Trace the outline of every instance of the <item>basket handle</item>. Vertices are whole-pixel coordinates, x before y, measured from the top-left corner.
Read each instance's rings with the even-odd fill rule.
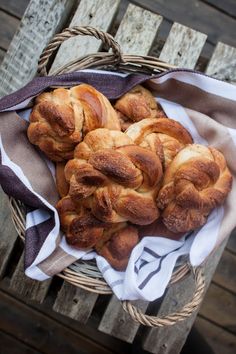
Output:
[[[50,58],[53,54],[63,42],[72,37],[79,35],[87,36],[91,36],[96,38],[102,40],[102,43],[111,48],[114,57],[112,58],[113,62],[119,64],[122,60],[122,56],[121,49],[119,45],[113,37],[109,34],[100,30],[95,29],[94,27],[86,26],[76,26],[64,29],[62,32],[54,36],[54,37],[48,44],[46,48],[45,48],[40,56],[38,64],[38,71],[39,75],[44,76],[48,75],[46,68]]]
[[[124,310],[131,316],[133,320],[142,324],[146,326],[153,327],[160,327],[173,325],[180,321],[181,321],[189,317],[198,307],[202,300],[205,288],[205,278],[202,272],[201,266],[193,269],[194,278],[196,286],[195,292],[192,299],[188,303],[184,305],[182,309],[178,311],[162,317],[158,317],[146,315],[139,309],[132,305],[130,301],[122,301],[122,305]]]

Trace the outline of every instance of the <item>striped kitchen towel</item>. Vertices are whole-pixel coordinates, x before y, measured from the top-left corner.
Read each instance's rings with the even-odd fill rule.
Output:
[[[144,299],[149,301],[162,297],[176,264],[188,260],[193,267],[202,264],[209,255],[229,234],[236,225],[234,206],[236,195],[235,179],[236,175],[236,87],[191,70],[174,70],[151,77],[146,75],[126,74],[93,70],[81,71],[52,77],[36,78],[23,88],[12,94],[0,99],[0,179],[2,187],[6,193],[23,202],[27,206],[25,245],[25,272],[27,276],[42,281],[56,274],[68,266],[76,268],[76,261],[96,259],[97,265],[103,276],[119,299]],[[105,259],[92,251],[86,252],[77,250],[66,243],[64,235],[60,231],[59,217],[54,206],[59,198],[56,190],[54,177],[55,173],[54,164],[46,159],[44,155],[28,142],[26,132],[33,98],[49,87],[68,87],[84,83],[92,85],[110,99],[116,99],[136,85],[143,82],[152,91],[168,117],[177,120],[187,128],[193,136],[194,142],[214,146],[223,152],[233,176],[233,187],[224,205],[216,209],[209,215],[207,223],[199,229],[177,240],[170,239],[156,235],[148,235],[133,249],[126,272],[119,272],[112,269]]]

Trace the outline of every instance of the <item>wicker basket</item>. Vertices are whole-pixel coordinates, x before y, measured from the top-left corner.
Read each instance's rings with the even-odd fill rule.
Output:
[[[65,29],[62,33],[56,35],[44,50],[40,58],[38,66],[38,73],[44,76],[48,75],[47,70],[47,65],[50,59],[61,44],[67,39],[78,35],[91,36],[101,40],[106,49],[112,48],[112,52],[101,52],[85,56],[73,61],[52,73],[55,75],[90,68],[115,70],[122,72],[133,72],[153,74],[161,73],[174,67],[153,57],[147,56],[126,55],[122,54],[119,45],[110,34],[108,34],[91,27],[73,27]],[[156,327],[160,327],[174,324],[177,322],[185,319],[193,313],[201,302],[203,296],[205,284],[204,276],[200,267],[193,269],[187,262],[183,265],[178,267],[173,273],[169,285],[176,283],[182,279],[191,272],[194,277],[196,288],[192,298],[182,309],[177,312],[161,317],[149,316],[144,314],[129,301],[122,301],[123,308],[135,321],[147,326]],[[73,285],[98,294],[111,294],[112,290],[105,281],[96,266],[95,262],[88,262],[80,261],[65,269],[57,275]],[[12,213],[12,218],[16,229],[20,237],[24,240],[25,228],[25,210],[24,205],[20,202],[10,197],[10,205]]]

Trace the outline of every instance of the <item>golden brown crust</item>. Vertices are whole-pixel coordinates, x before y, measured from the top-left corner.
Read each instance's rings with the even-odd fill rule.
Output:
[[[78,145],[75,150],[75,158],[67,163],[65,169],[65,175],[66,179],[70,185],[69,194],[75,202],[90,197],[90,206],[93,214],[102,221],[114,223],[125,221],[129,221],[135,224],[146,224],[155,220],[159,215],[154,199],[163,174],[162,165],[158,156],[151,151],[142,147],[125,143],[133,141],[123,133],[119,132],[110,131],[106,129],[99,129],[87,134],[83,142]]]
[[[103,223],[94,217],[89,210],[83,207],[83,205],[74,204],[70,196],[66,196],[59,201],[56,206],[59,215],[61,227],[65,233],[67,242],[71,245],[79,249],[85,250],[90,249],[95,246],[96,242],[102,237],[104,229],[107,225]]]
[[[232,176],[226,164],[225,158],[220,152],[213,148],[195,144],[187,146],[178,153],[167,169],[165,175],[162,188],[159,192],[157,199],[157,204],[159,208],[163,210],[162,216],[164,224],[173,232],[187,232],[201,226],[205,223],[210,212],[217,206],[222,204],[230,191],[232,184]]]
[[[134,122],[137,122],[143,119],[150,118],[158,118],[166,116],[164,112],[161,108],[157,103],[154,97],[149,90],[140,85],[137,85],[132,89],[116,101],[114,106],[116,110],[121,123],[121,130],[124,131]]]
[[[131,252],[138,242],[139,240],[137,228],[130,226],[126,226],[112,233],[112,236],[106,237],[106,230],[104,233],[104,237],[99,244],[97,243],[95,248],[98,254],[104,257],[113,268],[119,271],[122,271],[126,269],[130,256]]]
[[[58,192],[61,198],[67,196],[69,191],[69,185],[66,180],[64,172],[65,166],[65,162],[57,162],[56,165],[56,184]]]
[[[193,141],[191,136],[187,130],[179,123],[173,119],[165,118],[160,118],[158,119],[145,119],[130,126],[126,132],[126,133],[134,142],[136,144],[151,150],[155,152],[160,158],[164,163],[165,168],[167,167],[179,150],[180,150],[187,144],[191,144]]]
[[[59,88],[50,92],[44,93],[37,97],[35,104],[30,116],[30,123],[27,134],[30,142],[36,145],[53,161],[60,161],[67,160],[72,158],[74,149],[77,143],[81,141],[83,135],[92,130],[101,127],[106,127],[109,129],[120,130],[120,125],[119,120],[115,111],[106,97],[89,85],[82,84],[69,89]]]

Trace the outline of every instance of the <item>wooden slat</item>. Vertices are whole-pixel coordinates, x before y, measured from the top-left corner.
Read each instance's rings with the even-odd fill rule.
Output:
[[[223,43],[219,42],[217,45],[207,68],[206,71],[207,74],[232,83],[236,84],[236,48],[227,45]]]
[[[215,325],[204,319],[200,317],[198,317],[195,322],[195,326],[197,330],[207,342],[210,346],[214,352],[214,354],[232,354],[236,352],[236,336],[224,330],[220,327]]]
[[[162,17],[154,14],[130,4],[128,7],[123,19],[120,24],[115,38],[121,46],[123,52],[130,54],[139,54],[144,55],[148,54],[152,44],[162,20]],[[99,325],[99,330],[112,336],[123,340],[132,343],[139,327],[139,324],[135,323],[124,311],[120,303],[114,295],[110,301]],[[148,303],[143,301],[138,301],[137,304],[145,313]]]
[[[223,0],[225,1],[219,0],[205,0],[203,1],[209,4],[209,5],[213,5],[214,7],[220,9],[218,10],[223,10],[223,12],[227,13],[229,16],[236,17],[236,4],[235,0]]]
[[[96,301],[98,295],[91,292],[86,291],[80,288],[73,286],[66,282],[64,282],[62,287],[60,290],[56,300],[54,304],[53,309],[57,312],[70,317],[77,320],[82,323],[86,323],[91,313]]]
[[[82,26],[86,25],[95,27],[106,32],[109,28],[119,5],[120,0],[82,0],[79,5],[70,24],[70,27],[75,26]],[[94,38],[88,37],[84,37],[80,36],[78,37],[69,39],[64,43],[61,46],[57,54],[51,69],[51,74],[56,69],[60,67],[77,58],[86,54],[97,52],[101,46],[101,42]]]
[[[127,54],[147,55],[155,38],[157,32],[162,20],[161,16],[154,14],[148,11],[130,4],[120,25],[115,38],[121,46],[123,52]]]
[[[234,229],[232,233],[231,234],[231,235],[227,244],[227,249],[231,252],[235,254],[236,254],[236,229]]]
[[[228,290],[236,294],[236,255],[232,254],[226,250],[224,252],[213,279],[214,282]]]
[[[33,280],[25,276],[24,271],[24,254],[22,254],[15,271],[11,279],[10,286],[11,290],[15,292],[19,295],[23,297],[25,297],[29,300],[32,300],[37,302],[42,303],[45,298],[46,295],[50,284],[51,283],[51,279],[41,282]]]
[[[149,10],[161,14],[165,18],[173,22],[177,22],[196,30],[207,34],[209,42],[216,45],[220,37],[220,40],[232,46],[236,46],[236,38],[233,34],[235,33],[235,19],[206,4],[201,0],[183,0],[179,1],[173,0],[144,0],[132,0],[132,2],[141,6]]]
[[[143,343],[144,349],[152,353],[165,354],[178,354],[181,350],[186,340],[188,334],[195,320],[197,314],[195,311],[189,318],[184,321],[179,322],[172,326],[166,326],[162,328],[154,329],[150,329]],[[180,309],[182,305],[187,303],[191,298],[194,292],[195,287],[192,280],[188,276],[186,279],[171,286],[168,290],[157,314],[159,316],[174,312]],[[204,267],[204,271],[206,276],[206,290],[210,283],[212,276],[219,261],[227,241],[226,239],[214,254],[209,258]]]
[[[174,65],[191,69],[193,69],[200,55],[202,49],[205,43],[207,36],[204,34],[191,29],[185,26],[183,26],[175,22],[172,27],[169,35],[165,43],[160,56],[160,59]]]
[[[85,324],[91,313],[97,298],[97,295],[79,288],[74,287],[69,284],[64,282],[58,295],[54,305],[54,310],[60,313],[76,319]],[[112,1],[114,0],[82,0],[79,5],[69,26],[80,25],[88,25],[93,26],[106,32],[110,26],[119,5],[120,0]],[[71,39],[64,43],[59,50],[54,62],[51,68],[50,73],[57,69],[62,65],[81,56],[89,53],[98,51],[102,43],[95,39],[87,37],[81,37]]]
[[[37,62],[42,51],[46,44],[56,31],[63,26],[63,21],[70,11],[74,1],[66,0],[59,1],[55,0],[42,0],[40,3],[36,0],[32,0],[29,4],[18,29],[12,41],[0,67],[0,97],[13,91],[21,87],[33,78],[37,70]]]
[[[134,322],[128,314],[124,312],[120,302],[114,295],[109,303],[109,304],[99,325],[99,330],[103,332],[111,335],[115,337],[123,340],[127,342],[132,343],[140,324]],[[140,301],[134,301],[133,303],[145,313],[148,303],[149,302]]]
[[[8,198],[4,193],[0,187],[0,216],[1,214],[0,223],[0,279],[4,273],[11,254],[16,240],[17,238],[17,234],[12,222],[10,212],[10,210],[8,206]]]
[[[68,328],[68,327],[62,324],[60,320],[48,316],[31,307],[26,305],[1,291],[0,292],[0,311],[1,315],[0,326],[0,330],[4,331],[5,333],[14,335],[16,339],[25,343],[25,344],[37,349],[40,353],[49,354],[56,354],[60,353],[71,354],[86,353],[113,354],[112,350],[108,349],[96,342],[96,339],[88,337]]]
[[[0,353],[3,354],[40,354],[40,352],[24,344],[20,341],[17,340],[13,337],[7,334],[0,331]]]
[[[20,18],[22,17],[27,6],[30,0],[1,0],[0,3],[0,9],[2,9],[6,11],[10,14],[15,16],[16,17]]]
[[[0,34],[1,32],[0,41],[0,47],[3,49],[7,50],[9,45],[20,22],[19,20],[2,11],[0,11]]]
[[[203,317],[210,320],[216,324],[236,334],[236,296],[222,288],[214,284],[211,284],[199,312]]]
[[[0,48],[0,66],[2,62],[5,55],[6,51]]]

